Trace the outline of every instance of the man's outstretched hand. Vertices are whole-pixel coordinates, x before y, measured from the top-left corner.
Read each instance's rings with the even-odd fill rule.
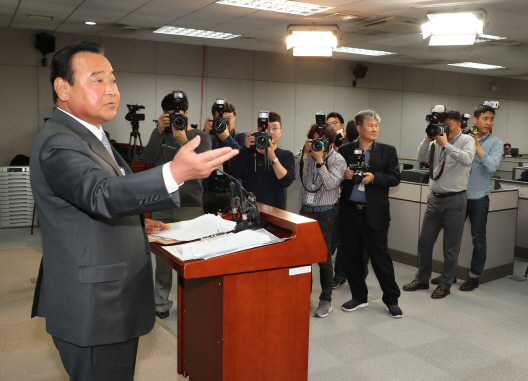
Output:
[[[219,167],[226,161],[240,152],[229,147],[221,148],[204,152],[199,154],[195,153],[194,149],[198,147],[200,143],[200,136],[196,136],[178,151],[170,165],[171,173],[175,181],[179,184],[191,179],[207,178],[211,172]]]

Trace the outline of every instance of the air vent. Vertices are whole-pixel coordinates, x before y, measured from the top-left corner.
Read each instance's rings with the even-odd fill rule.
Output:
[[[398,34],[403,35],[415,33],[419,33],[420,31],[421,23],[415,20],[402,17],[398,16],[391,16],[374,21],[364,25],[365,28],[372,29],[388,33]]]
[[[143,30],[147,31],[150,30],[154,30],[158,28],[154,28],[145,26],[133,25],[126,24],[122,24],[118,26],[122,27],[120,28],[131,30]]]

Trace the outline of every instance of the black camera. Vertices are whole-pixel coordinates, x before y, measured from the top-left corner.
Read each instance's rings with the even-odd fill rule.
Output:
[[[225,131],[228,126],[229,122],[223,115],[225,111],[225,99],[217,98],[216,103],[217,107],[218,117],[213,120],[213,127],[212,125],[213,130],[216,134],[220,134]]]
[[[448,132],[448,128],[445,124],[445,120],[447,115],[445,111],[445,106],[441,105],[438,105],[431,109],[431,114],[427,115],[426,118],[428,125],[425,130],[427,135],[431,138],[442,135]]]
[[[324,151],[328,151],[329,147],[329,143],[324,137],[324,130],[326,126],[326,116],[324,112],[318,112],[315,116],[316,120],[317,128],[318,129],[314,132],[318,134],[318,139],[313,139],[311,143],[311,147],[312,151],[317,152]]]
[[[252,134],[255,138],[255,147],[259,149],[266,149],[270,146],[269,142],[272,137],[272,134],[268,132],[269,120],[269,111],[260,111],[258,115],[258,126],[260,129],[260,131]]]
[[[145,121],[145,114],[138,114],[137,111],[143,109],[145,109],[145,107],[141,105],[137,105],[127,104],[127,107],[129,111],[124,118],[128,121],[138,124],[140,120],[141,121]]]
[[[370,169],[369,165],[364,163],[365,159],[364,152],[362,148],[356,148],[353,153],[356,157],[357,163],[355,164],[350,164],[348,168],[351,170],[355,171],[354,176],[353,174],[352,180],[354,184],[361,184],[364,177],[365,172],[368,172]]]
[[[185,110],[183,110],[183,106],[187,97],[183,91],[175,90],[172,94],[174,98],[174,103],[173,107],[168,111],[173,110],[175,111],[169,114],[170,125],[165,128],[165,134],[172,134],[172,126],[176,130],[182,131],[186,128],[188,121],[187,117],[185,115]]]
[[[462,120],[461,125],[461,130],[463,134],[468,134],[470,133],[474,135],[477,135],[479,131],[477,126],[468,127],[468,121],[471,117],[471,114],[467,113],[463,113],[461,117]]]

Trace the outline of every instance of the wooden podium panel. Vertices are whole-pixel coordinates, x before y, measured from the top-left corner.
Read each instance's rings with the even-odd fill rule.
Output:
[[[280,237],[294,237],[288,241],[206,260],[180,261],[168,253],[159,244],[151,244],[153,253],[159,256],[179,273],[178,292],[178,372],[196,381],[299,380],[307,380],[311,281],[311,272],[297,274],[296,268],[309,266],[313,263],[325,261],[327,257],[326,247],[317,222],[310,219],[260,204],[261,219],[268,222],[268,230]]]

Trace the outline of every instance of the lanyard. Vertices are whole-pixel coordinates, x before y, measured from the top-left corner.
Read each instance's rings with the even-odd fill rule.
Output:
[[[481,138],[479,141],[480,146],[481,145],[488,139],[491,134],[492,133],[488,133],[486,137],[485,138]]]

